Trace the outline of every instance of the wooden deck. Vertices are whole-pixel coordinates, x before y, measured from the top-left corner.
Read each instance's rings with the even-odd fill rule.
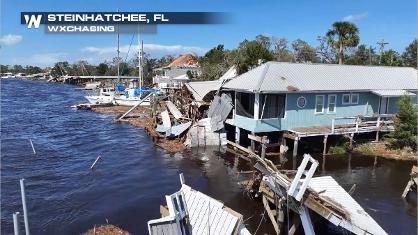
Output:
[[[341,135],[357,133],[382,132],[393,131],[393,126],[392,115],[385,114],[383,115],[367,116],[345,117],[339,117],[332,119],[331,125],[296,128],[289,131],[293,137],[298,137],[296,138],[315,136],[337,135]]]

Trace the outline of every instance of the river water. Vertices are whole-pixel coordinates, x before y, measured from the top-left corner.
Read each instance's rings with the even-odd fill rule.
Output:
[[[147,220],[159,218],[159,204],[165,204],[164,195],[170,194],[178,190],[180,186],[178,174],[184,172],[186,183],[194,188],[222,201],[228,206],[244,215],[244,219],[253,233],[258,226],[263,212],[262,205],[249,199],[236,184],[244,178],[235,172],[251,169],[246,163],[238,161],[232,156],[217,148],[197,149],[183,153],[169,154],[154,146],[144,131],[126,124],[116,124],[112,122],[112,115],[72,110],[70,106],[84,101],[82,91],[76,91],[74,86],[35,81],[3,80],[1,86],[1,233],[10,235],[13,231],[12,212],[22,211],[19,184],[19,179],[25,178],[29,220],[32,234],[79,234],[96,225],[108,222],[116,225],[134,234],[147,234]],[[404,201],[399,197],[408,180],[412,163],[400,162],[361,156],[327,157],[324,165],[321,157],[317,157],[321,164],[318,174],[331,175],[347,190],[356,183],[356,189],[353,196],[378,223],[390,234],[416,234],[416,202],[415,195]],[[272,234],[273,230],[269,223],[262,223],[258,230],[259,234],[267,233]],[[102,156],[94,171],[90,171],[90,166],[98,155]],[[33,141],[37,154],[33,154],[29,140]]]

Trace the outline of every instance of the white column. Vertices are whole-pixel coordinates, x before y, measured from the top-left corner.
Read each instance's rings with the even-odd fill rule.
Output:
[[[259,93],[255,93],[254,108],[254,120],[259,120],[259,116],[260,100],[260,95]]]
[[[236,126],[235,129],[235,142],[236,144],[240,144],[240,128]]]

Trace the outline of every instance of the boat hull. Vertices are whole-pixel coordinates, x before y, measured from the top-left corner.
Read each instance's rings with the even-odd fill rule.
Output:
[[[134,106],[139,104],[140,103],[140,99],[135,99],[137,98],[132,99],[126,98],[115,98],[115,102],[117,105],[124,106]],[[145,100],[139,105],[142,106],[148,106],[150,105],[150,101],[149,100]]]
[[[85,98],[90,102],[88,103],[95,104],[111,104],[113,101],[114,100],[113,97],[109,96],[85,96]]]

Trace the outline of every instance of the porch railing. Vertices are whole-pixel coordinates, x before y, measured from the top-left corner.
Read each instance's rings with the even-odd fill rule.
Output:
[[[379,115],[365,116],[343,117],[336,117],[332,119],[331,128],[331,133],[333,134],[340,130],[344,130],[344,132],[348,132],[347,129],[350,129],[351,132],[358,133],[364,131],[369,131],[373,129],[379,130],[383,127],[387,127],[393,125],[393,114],[377,114]],[[336,123],[341,122],[343,123]]]

